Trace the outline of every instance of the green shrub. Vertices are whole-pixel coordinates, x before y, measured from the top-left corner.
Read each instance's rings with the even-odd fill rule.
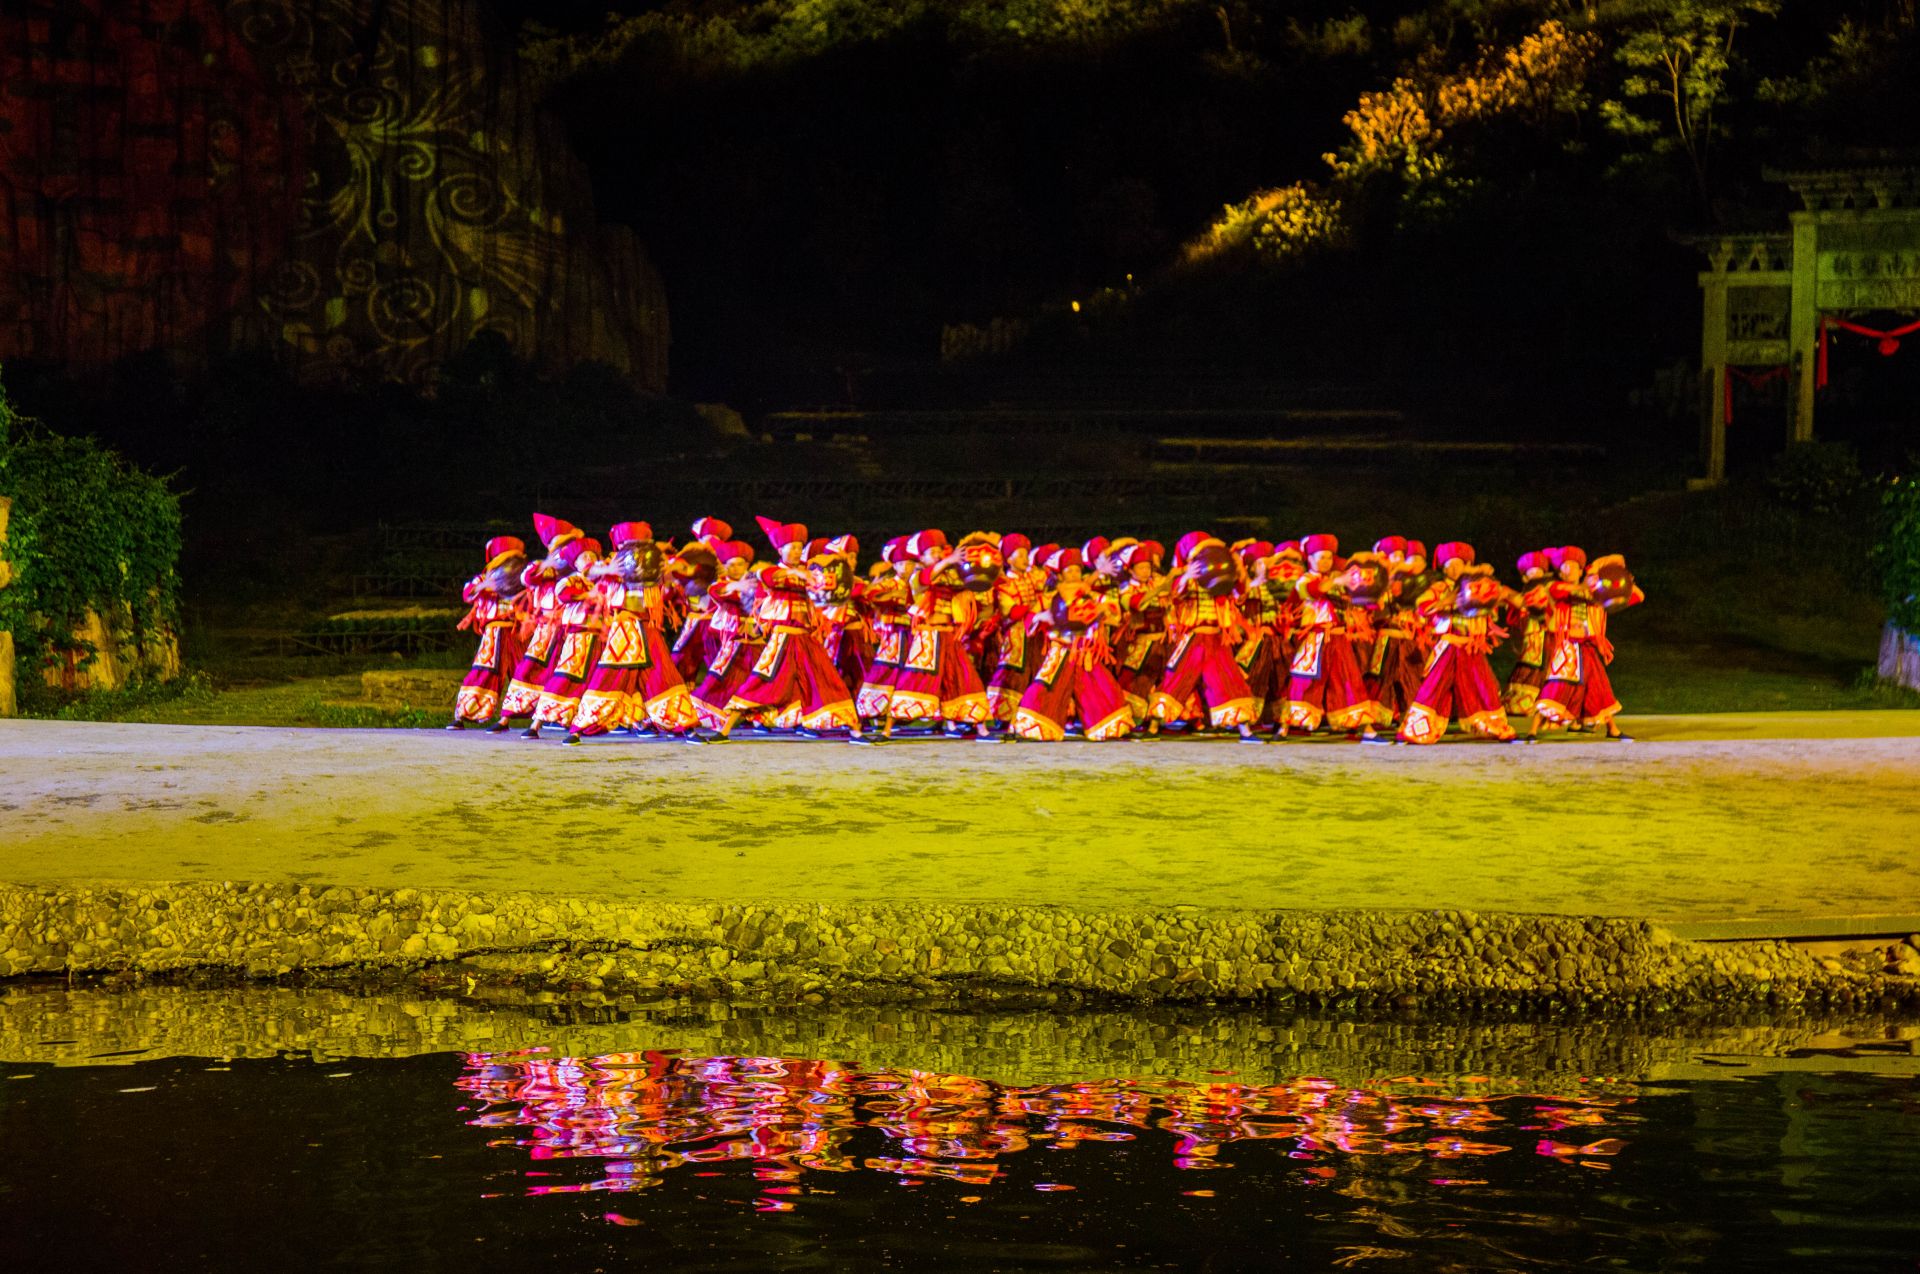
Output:
[[[1889,621],[1907,632],[1920,632],[1920,477],[1895,477],[1882,492],[1883,531],[1874,551],[1874,560],[1879,574]]]
[[[1791,444],[1769,466],[1765,480],[1776,499],[1790,507],[1817,514],[1837,513],[1859,497],[1867,486],[1855,450],[1845,442],[1805,441]]]
[[[89,439],[61,437],[14,413],[0,384],[0,494],[13,500],[6,552],[14,574],[10,587],[0,590],[0,630],[13,632],[21,667],[35,670],[50,667],[84,668],[98,653],[78,636],[89,611],[99,614],[116,632],[137,642],[171,632],[178,620],[178,581],[175,569],[181,545],[180,503],[164,479],[149,476]],[[39,680],[25,675],[23,687]]]

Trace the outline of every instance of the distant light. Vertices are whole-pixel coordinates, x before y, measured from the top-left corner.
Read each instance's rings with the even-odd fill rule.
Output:
[[[1078,313],[1081,311],[1081,303],[1077,300],[1071,301],[1071,308],[1073,312]]]

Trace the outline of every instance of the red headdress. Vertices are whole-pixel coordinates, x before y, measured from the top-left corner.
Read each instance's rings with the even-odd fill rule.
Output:
[[[927,529],[907,537],[905,547],[906,555],[915,560],[921,559],[929,550],[943,550],[950,547],[944,533],[937,529]]]
[[[584,533],[566,521],[536,512],[533,516],[536,533],[550,553],[570,541],[582,538]]]
[[[1060,546],[1055,543],[1050,542],[1039,546],[1030,553],[1030,561],[1046,568],[1052,555]]]
[[[1234,547],[1237,555],[1243,563],[1250,567],[1257,561],[1272,556],[1275,547],[1269,542],[1258,540],[1245,540],[1237,543]]]
[[[804,543],[808,538],[807,526],[798,523],[784,524],[763,516],[757,516],[756,521],[776,551],[783,549],[788,545],[796,543]]]
[[[1109,549],[1111,543],[1107,537],[1101,536],[1095,536],[1085,542],[1081,549],[1082,565],[1094,562]]]
[[[1406,556],[1410,558],[1414,557],[1427,558],[1427,550],[1423,541],[1408,539],[1406,543]]]
[[[1288,556],[1299,558],[1304,556],[1300,542],[1296,540],[1286,540],[1276,545],[1274,552],[1276,556]]]
[[[897,565],[906,560],[906,549],[907,537],[895,537],[885,542],[881,554],[882,560],[888,564]]]
[[[1516,561],[1516,570],[1523,578],[1532,571],[1546,569],[1546,559],[1542,553],[1535,551],[1530,551],[1521,554]]]
[[[1475,563],[1475,551],[1469,543],[1457,542],[1443,542],[1436,547],[1433,560],[1434,564],[1443,567],[1451,560],[1458,560],[1469,566]]]
[[[1303,537],[1300,542],[1300,548],[1304,556],[1310,557],[1322,552],[1338,554],[1339,544],[1336,536],[1324,534],[1316,534]]]
[[[1587,555],[1584,550],[1576,546],[1563,546],[1546,550],[1548,562],[1556,572],[1568,561],[1575,562],[1584,569],[1588,561]]]
[[[1010,557],[1014,552],[1024,549],[1030,550],[1032,546],[1030,538],[1023,534],[1017,533],[1009,533],[1002,536],[1000,540],[1000,547],[1003,557]]]
[[[523,541],[518,538],[510,536],[499,536],[488,540],[485,549],[487,571],[495,569],[511,558],[525,556],[525,546]]]
[[[1217,537],[1207,532],[1195,530],[1182,535],[1176,543],[1174,550],[1174,564],[1176,569],[1184,566],[1198,547],[1210,541],[1218,543]]]
[[[1377,540],[1373,547],[1373,552],[1382,556],[1387,556],[1394,553],[1405,554],[1408,548],[1408,541],[1403,537],[1395,535],[1390,535]]]
[[[653,540],[652,526],[643,521],[630,521],[616,524],[609,531],[609,542],[617,546],[626,543]]]
[[[573,569],[581,556],[589,555],[597,559],[602,556],[601,546],[597,540],[583,537],[566,541],[555,551],[555,555],[564,566]]]
[[[754,559],[755,554],[751,545],[742,541],[734,540],[715,543],[712,547],[716,558],[722,565],[736,560],[740,560],[751,563]]]
[[[730,524],[720,519],[712,517],[701,517],[691,525],[691,532],[696,538],[712,542],[730,540],[733,535],[733,529]]]
[[[1048,569],[1056,573],[1061,572],[1070,567],[1084,568],[1086,564],[1082,551],[1071,547],[1055,549],[1045,564]]]
[[[859,547],[856,537],[848,534],[830,538],[826,545],[828,552],[851,557],[858,555]]]
[[[1120,556],[1124,566],[1129,569],[1142,562],[1157,564],[1165,555],[1165,547],[1157,542],[1149,540],[1136,543],[1127,547]]]

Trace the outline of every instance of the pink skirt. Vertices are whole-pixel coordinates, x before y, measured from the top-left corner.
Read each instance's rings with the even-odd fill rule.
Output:
[[[725,639],[692,694],[693,705],[702,724],[716,730],[723,728],[729,714],[728,706],[745,681],[764,648],[761,643]]]
[[[684,731],[697,723],[698,713],[661,632],[646,624],[616,618],[603,644],[602,656],[589,678],[574,718],[575,732],[599,733],[620,727],[647,724],[672,732]]]
[[[1450,718],[1457,717],[1465,731],[1478,736],[1505,739],[1514,737],[1501,701],[1500,687],[1484,652],[1443,641],[1429,658],[1420,688],[1408,709],[1398,737],[1407,743],[1432,744],[1444,736]]]
[[[563,725],[571,727],[579,702],[598,657],[603,630],[568,625],[562,630],[552,668],[532,715],[534,725]]]
[[[491,720],[500,708],[511,671],[521,658],[516,627],[513,623],[490,623],[483,627],[477,652],[457,695],[453,714],[456,721],[480,723]]]
[[[1286,685],[1283,677],[1277,637],[1270,632],[1262,632],[1242,643],[1234,658],[1246,678],[1254,704],[1253,721],[1277,723],[1284,711]]]
[[[899,672],[901,649],[905,639],[906,628],[888,624],[876,626],[876,642],[858,693],[856,705],[859,717],[872,719],[885,716],[892,689]]]
[[[859,724],[852,696],[817,638],[809,632],[777,628],[760,652],[745,680],[727,703],[729,711],[752,715],[769,715],[777,725],[795,724],[812,729],[849,728],[857,731]]]
[[[1376,725],[1389,726],[1400,720],[1414,701],[1423,679],[1422,667],[1416,643],[1408,636],[1383,631],[1377,634],[1371,650],[1363,679],[1368,696],[1379,708]]]
[[[987,647],[994,660],[985,682],[989,709],[993,719],[1005,723],[1013,723],[1032,678],[1031,660],[1041,645],[1027,630],[1023,619],[1009,622]]]
[[[1534,709],[1546,723],[1558,725],[1603,723],[1619,713],[1621,706],[1614,693],[1604,661],[1588,639],[1557,641],[1548,657],[1544,683]]]
[[[946,630],[917,628],[909,630],[905,642],[905,652],[886,701],[885,714],[896,720],[939,720],[960,724],[978,724],[990,719],[986,691],[955,633]]]
[[[561,627],[557,620],[541,620],[536,624],[529,640],[516,663],[501,702],[500,712],[501,718],[530,716],[535,713],[560,645]]]
[[[1369,697],[1353,649],[1345,634],[1312,627],[1301,633],[1289,669],[1285,723],[1289,729],[1311,732],[1324,722],[1334,730],[1357,730],[1376,721],[1377,709]]]
[[[1071,643],[1055,640],[1047,642],[1039,664],[1020,700],[1011,728],[1022,738],[1053,743],[1064,738],[1066,723],[1077,718],[1087,739],[1097,741],[1122,738],[1133,729],[1133,714],[1121,685],[1104,666],[1072,648]]]
[[[1163,721],[1175,722],[1188,720],[1198,704],[1204,706],[1209,723],[1217,728],[1251,725],[1256,720],[1252,690],[1225,639],[1219,632],[1194,632],[1181,638],[1169,654],[1165,670],[1151,700],[1151,713]]]

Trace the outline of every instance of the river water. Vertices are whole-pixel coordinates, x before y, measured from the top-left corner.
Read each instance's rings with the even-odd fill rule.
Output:
[[[974,1012],[872,1007],[778,1012],[702,1004],[507,1004],[274,988],[81,990],[13,985],[0,999],[0,1269],[1113,1270],[1914,1270],[1920,1261],[1920,1030],[1870,1017],[1752,1021],[1360,1022],[1236,1012]]]

